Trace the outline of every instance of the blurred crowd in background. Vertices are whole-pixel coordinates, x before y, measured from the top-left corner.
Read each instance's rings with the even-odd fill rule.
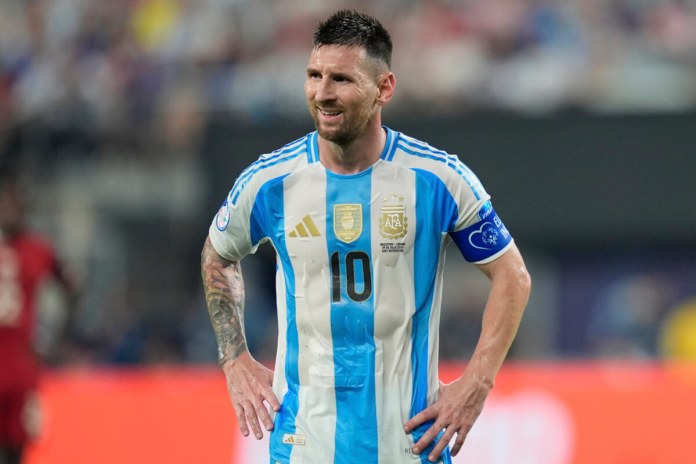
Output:
[[[381,18],[392,34],[395,45],[394,68],[398,74],[399,106],[418,104],[424,111],[457,111],[493,108],[527,112],[542,112],[568,108],[584,108],[599,111],[652,110],[682,110],[696,105],[696,2],[689,0],[448,0],[329,1],[267,0],[3,0],[0,4],[0,97],[3,120],[43,117],[58,125],[76,125],[86,130],[119,135],[149,132],[153,116],[182,106],[206,112],[223,111],[254,120],[304,115],[303,96],[297,90],[302,84],[311,34],[316,22],[342,6],[363,9]]]
[[[18,172],[27,189],[32,225],[50,236],[83,285],[74,347],[65,354],[68,361],[93,363],[214,362],[215,344],[201,292],[198,254],[222,193],[211,187],[213,177],[231,187],[238,172],[218,172],[210,166],[206,132],[216,117],[243,124],[282,125],[294,120],[309,124],[302,88],[314,25],[336,9],[350,7],[378,16],[392,33],[398,94],[386,115],[401,114],[415,108],[420,115],[474,115],[487,112],[506,112],[530,116],[570,113],[683,113],[696,109],[696,0],[443,0],[335,1],[307,0],[0,0],[0,168]],[[516,355],[533,357],[621,355],[651,358],[665,353],[655,332],[670,308],[683,303],[695,286],[678,289],[661,277],[606,276],[607,286],[592,304],[600,306],[586,322],[592,333],[583,338],[584,348],[565,351],[551,332],[557,330],[554,304],[531,301],[547,308],[528,317],[535,328],[522,333]],[[275,350],[274,271],[270,250],[246,261],[248,338],[253,352],[269,360]],[[444,303],[442,357],[463,358],[476,340],[486,286],[475,270],[453,267],[447,280],[470,279],[464,312],[456,290]],[[43,298],[39,345],[49,346],[53,326],[60,324],[61,300],[49,286]],[[261,153],[248,152],[245,161]]]

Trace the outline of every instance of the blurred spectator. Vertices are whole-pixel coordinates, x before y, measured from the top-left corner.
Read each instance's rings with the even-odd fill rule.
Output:
[[[24,204],[17,181],[3,176],[0,180],[0,360],[0,450],[0,461],[4,464],[19,464],[23,451],[30,438],[36,434],[37,406],[35,392],[38,382],[40,362],[36,353],[35,325],[38,317],[36,303],[44,281],[53,278],[63,286],[67,297],[67,308],[75,309],[77,290],[75,284],[67,275],[59,261],[54,250],[46,239],[28,230],[24,221]],[[60,358],[68,330],[72,328],[72,310],[64,322],[55,346],[49,352],[52,358]]]

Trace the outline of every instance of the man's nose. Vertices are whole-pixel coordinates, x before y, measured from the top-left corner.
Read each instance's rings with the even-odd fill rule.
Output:
[[[323,78],[317,83],[316,96],[316,100],[321,101],[333,100],[335,98],[335,94],[334,89],[332,83],[329,79]]]

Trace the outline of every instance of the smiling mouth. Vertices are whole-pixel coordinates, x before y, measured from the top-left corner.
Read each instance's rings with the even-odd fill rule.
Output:
[[[319,113],[320,113],[325,116],[330,117],[334,117],[338,116],[343,113],[340,111],[331,111],[319,108],[317,108]]]

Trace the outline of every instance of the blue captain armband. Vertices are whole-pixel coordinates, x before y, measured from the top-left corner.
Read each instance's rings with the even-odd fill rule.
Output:
[[[486,202],[478,214],[480,220],[473,225],[459,231],[449,233],[465,258],[468,262],[482,262],[494,256],[508,246],[512,241],[512,237],[505,226],[495,212],[490,202]]]

